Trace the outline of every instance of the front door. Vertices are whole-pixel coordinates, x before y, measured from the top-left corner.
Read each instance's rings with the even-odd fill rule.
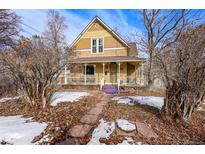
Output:
[[[117,83],[117,64],[113,62],[111,63],[110,64],[110,82],[113,83]]]

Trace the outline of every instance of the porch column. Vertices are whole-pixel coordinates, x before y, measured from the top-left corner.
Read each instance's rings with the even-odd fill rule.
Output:
[[[118,78],[120,84],[120,67],[121,63],[119,61],[118,66]]]
[[[96,84],[98,82],[96,78],[96,65],[94,63],[93,67],[94,65],[94,80]]]
[[[64,71],[64,84],[67,84],[67,66],[65,64]]]
[[[135,67],[135,85],[137,82],[137,77],[136,73],[137,69],[136,64]]]
[[[84,64],[84,73],[85,71],[84,80],[86,86],[86,70],[87,64]]]
[[[142,65],[142,83],[144,86],[144,62]]]
[[[103,83],[104,83],[105,71],[105,63],[103,63]]]

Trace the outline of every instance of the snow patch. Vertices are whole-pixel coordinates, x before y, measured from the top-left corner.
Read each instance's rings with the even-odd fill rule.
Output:
[[[205,112],[205,108],[203,107],[199,107],[198,106],[197,111],[201,111]]]
[[[112,98],[112,100],[116,100],[118,102],[116,103],[123,104],[132,105],[130,106],[134,105],[133,100],[131,100],[131,99],[127,97],[128,98],[122,97],[116,97]]]
[[[136,127],[135,125],[128,122],[127,120],[123,119],[117,119],[116,122],[107,122],[105,120],[101,119],[99,121],[100,123],[97,128],[93,131],[91,139],[88,143],[88,145],[101,145],[105,143],[100,143],[100,138],[104,138],[108,139],[109,136],[113,133],[116,128],[115,123],[117,123],[118,127],[119,125],[124,129],[122,130],[131,131],[136,129]],[[137,145],[142,144],[141,142],[137,142],[133,140],[133,139],[129,137],[125,137],[125,138],[122,143],[119,143],[119,145],[128,145],[133,144]]]
[[[124,119],[117,119],[116,122],[118,127],[125,131],[132,131],[136,130],[136,126],[133,124]]]
[[[107,138],[112,134],[115,129],[115,123],[113,122],[107,122],[102,119],[99,120],[100,123],[97,128],[96,127],[92,134],[92,137],[88,144],[89,145],[98,145],[103,143],[100,143],[99,139],[102,138]]]
[[[33,138],[41,133],[47,127],[47,123],[30,122],[28,118],[24,118],[21,116],[1,116],[0,119],[0,142],[3,141],[4,141],[10,144],[14,144],[25,145],[30,144],[34,144],[36,143],[32,143]]]
[[[116,97],[112,98],[112,100],[116,100],[117,102],[117,103],[121,104],[134,105],[135,103],[139,103],[140,104],[152,106],[157,108],[161,109],[162,105],[163,107],[164,101],[164,97],[147,96],[146,96],[129,96],[125,97]]]
[[[121,142],[123,143],[118,143],[118,145],[142,145],[142,142],[138,142],[134,141],[131,137],[125,137],[125,139]]]
[[[90,94],[86,92],[56,92],[53,96],[51,100],[51,104],[52,106],[56,106],[58,103],[63,102],[74,102],[79,100],[83,97],[91,95]]]
[[[14,97],[10,97],[2,98],[0,99],[0,103],[5,103],[5,102],[19,99],[21,96],[16,96]]]
[[[35,143],[36,144],[42,144],[43,142],[47,142],[51,139],[54,137],[52,137],[48,134],[46,135],[44,135],[40,140]]]

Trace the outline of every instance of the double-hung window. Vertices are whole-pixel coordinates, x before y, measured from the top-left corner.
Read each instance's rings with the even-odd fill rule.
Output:
[[[103,47],[104,49],[103,45],[104,43],[103,42],[103,38],[93,38],[92,41],[91,45],[92,43],[92,53],[102,53],[103,51]]]
[[[103,52],[103,40],[104,39],[100,38],[98,40],[98,52],[101,53]]]
[[[92,39],[92,53],[96,53],[97,51],[97,39]]]

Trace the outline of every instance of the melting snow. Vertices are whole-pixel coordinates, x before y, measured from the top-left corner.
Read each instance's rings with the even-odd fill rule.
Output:
[[[85,92],[57,92],[53,95],[51,103],[52,106],[56,106],[58,103],[63,102],[72,102],[80,100],[82,97],[90,95],[89,93]]]
[[[115,126],[115,122],[107,122],[102,119],[98,121],[100,122],[100,123],[97,128],[96,127],[92,134],[92,137],[88,144],[91,145],[98,145],[103,144],[105,143],[100,143],[100,138],[107,138],[112,134],[116,127]],[[116,123],[120,125],[123,129],[131,131],[131,130],[135,130],[136,128],[136,126],[135,125],[130,123],[126,120],[122,119],[118,119],[117,118]],[[119,143],[119,145],[128,145],[133,144],[137,145],[142,144],[141,142],[137,142],[133,140],[133,139],[129,137],[125,137],[125,138],[122,143]]]
[[[146,96],[129,96],[125,97],[115,97],[111,100],[115,100],[118,102],[116,103],[121,103],[129,105],[134,105],[135,102],[145,105],[153,106],[159,108],[159,109],[163,106],[164,102],[164,97],[147,96]]]
[[[44,135],[40,140],[35,143],[36,144],[40,144],[44,142],[47,142],[51,139],[53,138],[48,134],[46,135]]]
[[[134,105],[133,100],[129,99],[131,98],[119,97],[115,97],[111,99],[114,100],[115,100],[120,104]]]
[[[117,119],[116,122],[118,127],[125,131],[132,131],[136,129],[136,126],[133,124],[124,119]]]
[[[200,111],[204,111],[205,113],[205,108],[203,107],[198,107],[197,110]]]
[[[16,97],[12,97],[2,98],[0,99],[0,103],[5,103],[5,102],[19,99],[21,96],[14,96]]]
[[[108,138],[112,133],[115,129],[115,123],[113,122],[106,122],[102,119],[98,121],[100,121],[100,123],[97,128],[96,127],[92,134],[92,137],[88,144],[93,145],[98,145],[103,143],[100,143],[99,139],[102,138]]]
[[[24,118],[20,116],[1,116],[0,119],[0,141],[4,141],[10,144],[24,144],[22,145],[31,144],[35,144],[33,143],[32,142],[33,138],[41,133],[47,126],[47,124],[46,123],[30,122],[28,118]]]

